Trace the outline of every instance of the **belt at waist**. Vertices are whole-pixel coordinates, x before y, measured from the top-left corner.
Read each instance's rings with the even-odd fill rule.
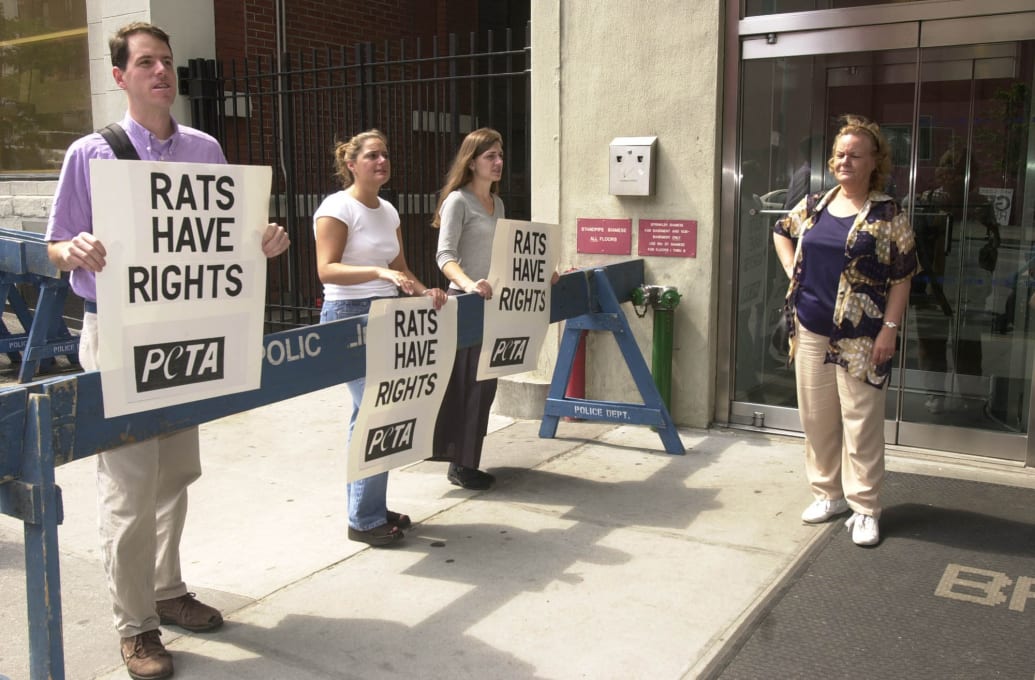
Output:
[[[84,300],[84,312],[88,313],[97,314],[97,305],[95,301],[88,300]]]

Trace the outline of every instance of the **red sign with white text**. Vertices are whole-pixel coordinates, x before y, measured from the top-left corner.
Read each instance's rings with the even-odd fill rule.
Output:
[[[631,219],[607,219],[577,218],[577,253],[625,255],[631,254]]]
[[[642,256],[647,255],[676,257],[696,257],[697,225],[696,220],[665,220],[639,219],[638,246],[638,255]]]

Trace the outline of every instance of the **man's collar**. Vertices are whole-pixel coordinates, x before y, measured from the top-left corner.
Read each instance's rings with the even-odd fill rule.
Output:
[[[150,141],[153,137],[155,141],[160,143],[169,140],[160,140],[148,129],[135,120],[129,112],[127,112],[121,124],[127,131],[130,136]],[[170,140],[178,134],[179,128],[178,124],[175,118],[170,115],[171,131]]]

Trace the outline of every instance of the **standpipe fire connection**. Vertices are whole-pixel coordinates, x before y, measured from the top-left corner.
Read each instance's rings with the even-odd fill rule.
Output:
[[[671,382],[674,327],[674,312],[681,298],[675,287],[644,284],[631,292],[631,301],[638,317],[643,318],[646,314],[648,304],[654,313],[652,352],[652,372],[655,384],[666,407],[671,409]]]

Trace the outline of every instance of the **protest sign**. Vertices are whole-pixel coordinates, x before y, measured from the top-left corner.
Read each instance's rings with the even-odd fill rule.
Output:
[[[434,432],[438,413],[452,370],[456,352],[457,324],[457,303],[451,297],[440,310],[435,310],[429,297],[393,298],[376,300],[372,303],[366,327],[366,382],[358,415],[349,445],[347,478],[353,481],[432,456]]]
[[[1005,226],[1009,225],[1012,211],[1013,188],[1000,188],[980,187],[978,190],[979,194],[986,197],[993,206],[996,224],[1000,226]]]
[[[494,293],[484,306],[483,341],[476,379],[482,380],[534,370],[549,325],[551,282],[558,260],[558,226],[539,223],[505,219],[499,219],[496,226],[490,269],[487,279]]]
[[[104,341],[99,348],[105,417],[112,417],[259,388],[261,373],[266,266],[260,243],[267,221],[272,170],[268,167],[94,159],[90,161],[94,233],[107,250],[106,266],[97,276],[98,333]]]

